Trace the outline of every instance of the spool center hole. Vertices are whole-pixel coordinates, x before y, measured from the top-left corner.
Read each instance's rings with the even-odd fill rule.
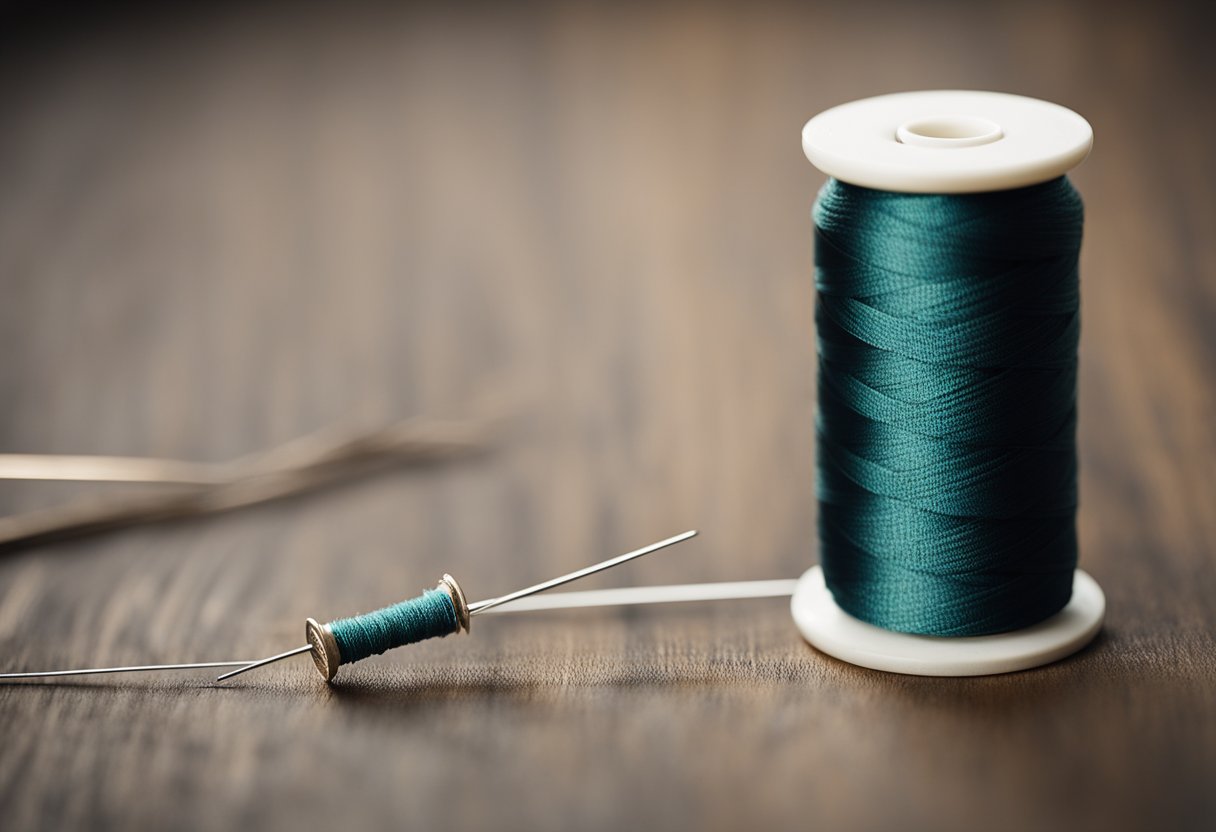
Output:
[[[1002,139],[1003,132],[997,123],[980,117],[957,115],[944,115],[911,120],[900,126],[897,131],[897,140],[905,144],[929,147],[967,147],[985,144]]]

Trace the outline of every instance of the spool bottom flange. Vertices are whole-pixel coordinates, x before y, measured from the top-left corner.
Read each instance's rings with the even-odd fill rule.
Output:
[[[1072,598],[1063,610],[1038,624],[1012,632],[986,636],[953,638],[922,636],[894,632],[860,621],[840,609],[827,588],[821,566],[814,566],[801,577],[790,604],[795,623],[807,641],[826,654],[859,666],[896,673],[929,676],[974,676],[1006,673],[1041,666],[1069,656],[1089,643],[1101,628],[1105,611],[1105,596],[1097,582],[1081,569],[1075,571]]]

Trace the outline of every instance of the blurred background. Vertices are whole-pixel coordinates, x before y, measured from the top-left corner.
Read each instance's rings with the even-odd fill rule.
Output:
[[[1213,772],[1213,472],[1216,279],[1211,20],[1205,4],[879,2],[6,4],[0,14],[0,452],[120,454],[223,461],[335,424],[383,425],[405,417],[499,421],[487,454],[423,470],[402,469],[254,510],[15,550],[0,556],[0,637],[5,669],[258,656],[295,646],[304,617],[331,618],[398,600],[451,571],[473,597],[491,596],[693,527],[703,538],[596,580],[596,585],[795,577],[814,562],[812,200],[823,179],[801,155],[799,129],[812,114],[852,99],[905,89],[988,88],[1049,99],[1080,111],[1096,127],[1095,153],[1072,177],[1087,203],[1082,364],[1083,563],[1105,586],[1113,613],[1107,640],[1068,667],[1013,681],[976,680],[945,688],[863,672],[820,657],[798,640],[782,602],[492,621],[460,643],[441,642],[355,670],[345,693],[324,690],[304,664],[283,665],[230,691],[152,680],[0,691],[0,808],[16,827],[283,826],[356,820],[539,829],[677,825],[973,828],[981,803],[992,828],[1044,828],[1075,814],[1074,828],[1198,821]],[[0,515],[44,507],[98,487],[0,482]]]

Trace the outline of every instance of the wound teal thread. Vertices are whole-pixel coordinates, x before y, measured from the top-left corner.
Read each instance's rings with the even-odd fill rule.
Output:
[[[937,636],[981,636],[1030,626],[1063,609],[1070,597],[1076,561],[1076,381],[1079,316],[1078,262],[1083,222],[1082,201],[1065,177],[1036,186],[994,193],[942,195],[889,193],[828,180],[815,205],[818,366],[817,462],[820,556],[826,582],[838,605],[855,617],[890,630]]]
[[[459,627],[456,611],[452,599],[446,591],[426,590],[422,595],[376,611],[331,622],[328,626],[337,643],[343,664],[355,662],[397,647],[435,637],[441,637],[457,632]]]

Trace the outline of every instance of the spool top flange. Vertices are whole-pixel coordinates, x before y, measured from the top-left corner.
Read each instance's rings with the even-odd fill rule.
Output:
[[[818,114],[805,125],[802,134],[803,149],[810,161],[825,174],[852,184],[894,192],[951,194],[1006,190],[1044,182],[1065,174],[1087,157],[1093,142],[1093,129],[1083,117],[1065,107],[1038,99],[995,92],[944,90],[895,93],[847,103]]]

